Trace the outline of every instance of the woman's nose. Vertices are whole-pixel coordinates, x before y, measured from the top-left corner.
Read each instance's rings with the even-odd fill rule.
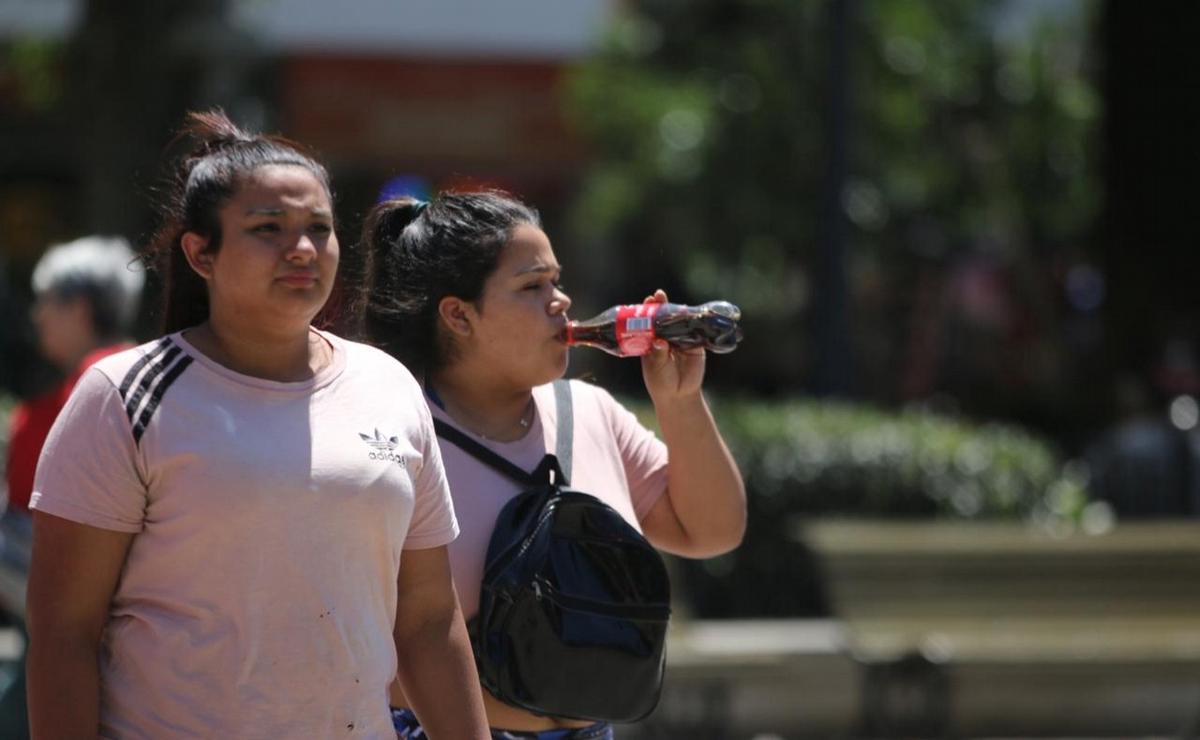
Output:
[[[309,234],[302,234],[292,242],[285,255],[288,260],[292,261],[305,262],[310,261],[316,257],[317,253],[317,249],[315,244]]]
[[[551,303],[551,313],[556,314],[566,313],[572,304],[571,298],[561,288],[556,288]]]

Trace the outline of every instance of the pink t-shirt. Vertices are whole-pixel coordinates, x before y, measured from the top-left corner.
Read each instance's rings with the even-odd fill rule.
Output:
[[[603,389],[580,381],[571,381],[574,435],[571,488],[599,497],[640,531],[640,519],[646,515],[667,489],[667,447]],[[464,615],[470,620],[477,612],[487,548],[497,516],[505,504],[523,489],[515,482],[472,457],[447,439],[439,441],[462,534],[449,547],[452,571]],[[465,430],[435,404],[430,404],[435,417],[450,423],[522,469],[532,471],[547,453],[556,450],[557,424],[553,386],[548,384],[534,389],[536,414],[524,438],[508,443],[492,441]]]
[[[401,550],[446,545],[458,532],[430,417],[421,389],[404,367],[381,351],[324,334],[334,347],[333,363],[308,382],[278,383],[241,375],[212,362],[176,334],[102,360],[85,373],[49,435],[38,467],[31,508],[98,528],[135,533],[111,607],[101,646],[101,736],[116,738],[216,737],[231,738],[395,738],[387,707],[387,688],[396,670],[393,631]]]

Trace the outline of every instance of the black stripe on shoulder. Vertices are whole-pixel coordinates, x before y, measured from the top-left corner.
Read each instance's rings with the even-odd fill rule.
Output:
[[[138,419],[132,430],[135,442],[140,443],[140,439],[159,405],[167,389],[171,386],[193,361],[190,356],[184,355],[166,374],[156,386],[149,400]]]
[[[146,372],[131,395],[127,397],[125,406],[128,418],[132,423],[145,395],[151,388],[160,375],[169,367],[176,357],[181,354],[181,349],[173,344],[161,358],[157,359]]]
[[[128,392],[139,372],[159,354],[166,348],[172,344],[169,338],[164,337],[150,350],[137,361],[129,370],[124,377],[120,385],[119,390],[123,399],[127,397]]]

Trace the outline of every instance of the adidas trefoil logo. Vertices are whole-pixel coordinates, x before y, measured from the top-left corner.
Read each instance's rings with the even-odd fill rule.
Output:
[[[368,454],[368,459],[396,462],[402,467],[406,466],[405,459],[394,451],[399,445],[399,440],[397,436],[386,437],[376,428],[373,436],[359,432],[360,438],[373,450]]]

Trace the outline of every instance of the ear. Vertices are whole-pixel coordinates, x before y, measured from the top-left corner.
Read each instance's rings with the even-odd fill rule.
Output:
[[[207,280],[212,276],[212,263],[214,255],[207,250],[209,239],[195,232],[184,232],[181,238],[181,244],[182,250],[191,268],[201,277]]]
[[[464,337],[470,336],[472,332],[472,321],[474,317],[474,307],[468,302],[453,296],[446,296],[439,301],[438,308],[438,314],[441,321],[452,334]]]

